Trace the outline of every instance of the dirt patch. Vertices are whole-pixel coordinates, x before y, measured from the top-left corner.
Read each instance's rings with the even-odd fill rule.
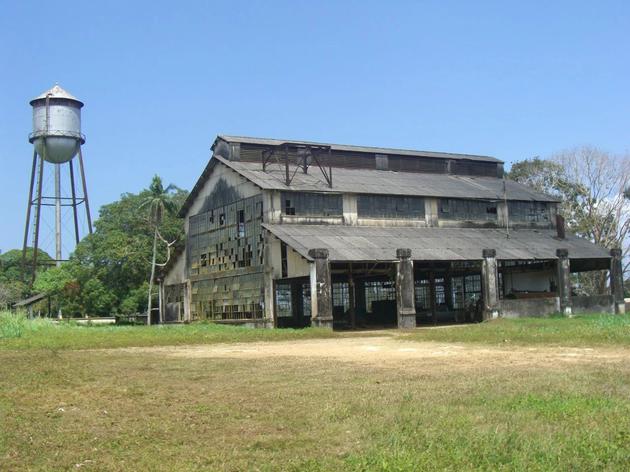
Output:
[[[433,359],[449,363],[456,363],[463,367],[477,367],[481,364],[499,364],[520,365],[564,363],[579,363],[626,362],[630,361],[630,349],[555,347],[496,347],[457,343],[419,342],[404,341],[393,336],[360,337],[282,342],[245,343],[145,348],[129,348],[124,351],[180,358],[223,358],[246,359],[290,358],[333,359],[339,362],[354,362],[364,364],[384,364]]]

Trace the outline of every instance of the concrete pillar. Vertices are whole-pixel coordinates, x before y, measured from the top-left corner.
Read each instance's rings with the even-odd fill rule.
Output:
[[[275,303],[275,292],[273,266],[272,251],[272,236],[266,229],[264,232],[264,249],[263,256],[264,264],[263,275],[264,287],[263,300],[264,304],[263,311],[264,327],[269,328],[275,327],[274,307]]]
[[[611,293],[613,296],[615,311],[616,314],[625,314],[624,290],[622,260],[622,250],[618,248],[613,248],[610,252],[611,257],[610,268],[610,281]]]
[[[482,249],[482,284],[483,308],[483,320],[495,319],[499,316],[498,279],[498,266],[496,258],[496,249]]]
[[[397,264],[396,285],[397,319],[399,329],[410,329],[416,327],[415,294],[414,293],[414,277],[413,262],[411,258],[411,249],[400,248],[396,250],[396,255],[399,260]]]
[[[557,265],[558,293],[560,304],[560,309],[561,313],[567,316],[571,316],[572,312],[571,301],[570,265],[568,250],[561,248],[556,251],[557,258],[558,256]]]
[[[317,327],[333,328],[332,288],[330,270],[329,258],[329,253],[328,249],[322,248],[309,250],[309,256],[314,259],[312,264],[310,277],[311,281],[312,317],[312,326]]]

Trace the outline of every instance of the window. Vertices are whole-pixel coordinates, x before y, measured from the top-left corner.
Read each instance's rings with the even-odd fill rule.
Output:
[[[440,199],[438,211],[439,217],[443,219],[466,220],[497,220],[497,203],[493,201],[479,200],[451,199]]]
[[[524,222],[549,222],[549,217],[548,206],[546,202],[522,201],[508,201],[508,216],[510,220]]]
[[[201,254],[200,259],[200,264],[202,267],[206,267],[207,265],[207,254],[203,253],[205,254]]]
[[[311,317],[311,290],[310,283],[302,284],[302,290],[303,312],[303,316],[309,318]]]
[[[373,303],[383,301],[390,301],[396,299],[395,284],[393,281],[365,281],[365,289],[366,311],[373,314]]]
[[[292,312],[291,288],[290,284],[276,284],[276,313],[277,317],[292,317]]]
[[[281,197],[282,203],[282,211],[285,215],[326,217],[327,216],[343,216],[342,194],[325,194],[298,192],[283,192]]]
[[[358,216],[366,218],[424,218],[425,213],[424,198],[420,197],[406,196],[378,195],[359,195],[357,201]]]
[[[284,278],[288,277],[288,262],[287,247],[286,243],[282,242],[281,243],[281,266],[282,278]]]
[[[242,238],[245,237],[245,214],[244,210],[238,210],[237,213],[238,226],[237,229],[238,238]]]
[[[416,279],[415,282],[415,300],[416,310],[431,310],[430,295],[430,284],[428,279]]]
[[[222,212],[219,216],[219,223],[220,225],[224,225],[225,223],[225,214],[223,213]]]
[[[478,273],[474,275],[470,275],[454,277],[453,276],[451,284],[453,307],[455,309],[463,309],[475,303],[481,296],[481,277]]]
[[[338,307],[342,308],[344,313],[348,311],[350,306],[349,299],[349,288],[348,283],[344,282],[340,283],[332,283],[332,289],[333,307]]]

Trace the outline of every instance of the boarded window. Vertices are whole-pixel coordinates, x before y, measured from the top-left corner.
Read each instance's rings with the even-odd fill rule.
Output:
[[[339,194],[325,194],[298,192],[283,192],[281,196],[283,214],[287,215],[324,217],[329,216],[343,216],[343,209],[342,196]]]
[[[358,216],[362,218],[424,218],[425,212],[425,207],[424,198],[420,197],[406,196],[378,195],[359,195],[357,201],[357,206]]]
[[[497,203],[492,201],[478,200],[452,199],[440,199],[438,212],[440,219],[453,220],[486,220],[493,221],[497,219]]]
[[[523,201],[508,201],[508,213],[509,219],[513,221],[530,222],[549,222],[549,214],[547,202]]]

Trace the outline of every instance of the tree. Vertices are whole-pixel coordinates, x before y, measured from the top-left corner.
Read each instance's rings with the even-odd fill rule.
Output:
[[[166,244],[167,254],[166,264],[170,258],[170,249],[173,243],[168,243],[168,241],[162,237],[159,230],[163,217],[165,213],[173,214],[175,211],[175,207],[170,197],[174,187],[172,184],[164,188],[161,178],[155,175],[149,188],[149,194],[140,206],[140,208],[149,208],[149,220],[153,228],[153,241],[151,265],[151,274],[149,280],[147,306],[147,312],[148,324],[151,325],[152,292],[156,266],[158,239]]]
[[[94,224],[94,233],[81,240],[69,260],[60,266],[63,270],[51,268],[48,275],[39,274],[34,286],[48,294],[55,294],[52,298],[69,315],[109,315],[113,313],[132,314],[146,310],[147,276],[148,264],[152,257],[152,245],[153,227],[146,214],[137,210],[152,193],[146,189],[138,193],[124,193],[119,199],[100,208],[99,217]],[[169,240],[182,240],[183,221],[169,212],[162,215],[160,234]],[[174,187],[168,197],[174,207],[180,207],[188,196],[187,192]],[[167,257],[167,249],[159,244],[157,254],[158,261]],[[139,289],[146,295],[138,297]]]
[[[538,159],[526,160],[515,163],[508,174],[508,178],[530,185],[538,190],[561,198],[560,212],[565,218],[568,227],[572,232],[606,248],[621,247],[625,257],[630,247],[628,243],[628,233],[630,229],[630,204],[625,194],[630,178],[630,155],[614,155],[591,146],[584,146],[556,153],[547,160]],[[595,273],[581,276],[580,281],[588,293],[605,293],[608,278],[604,272]],[[626,263],[624,271],[629,267]]]
[[[19,249],[8,250],[5,254],[0,254],[0,308],[8,307],[12,305],[16,302],[30,295],[29,287],[29,283],[32,278],[32,265],[23,266],[23,251]],[[39,270],[42,271],[47,269],[52,262],[52,258],[44,251],[38,248],[38,259],[42,264]],[[33,248],[27,248],[26,253],[26,261],[32,260],[33,252]]]

